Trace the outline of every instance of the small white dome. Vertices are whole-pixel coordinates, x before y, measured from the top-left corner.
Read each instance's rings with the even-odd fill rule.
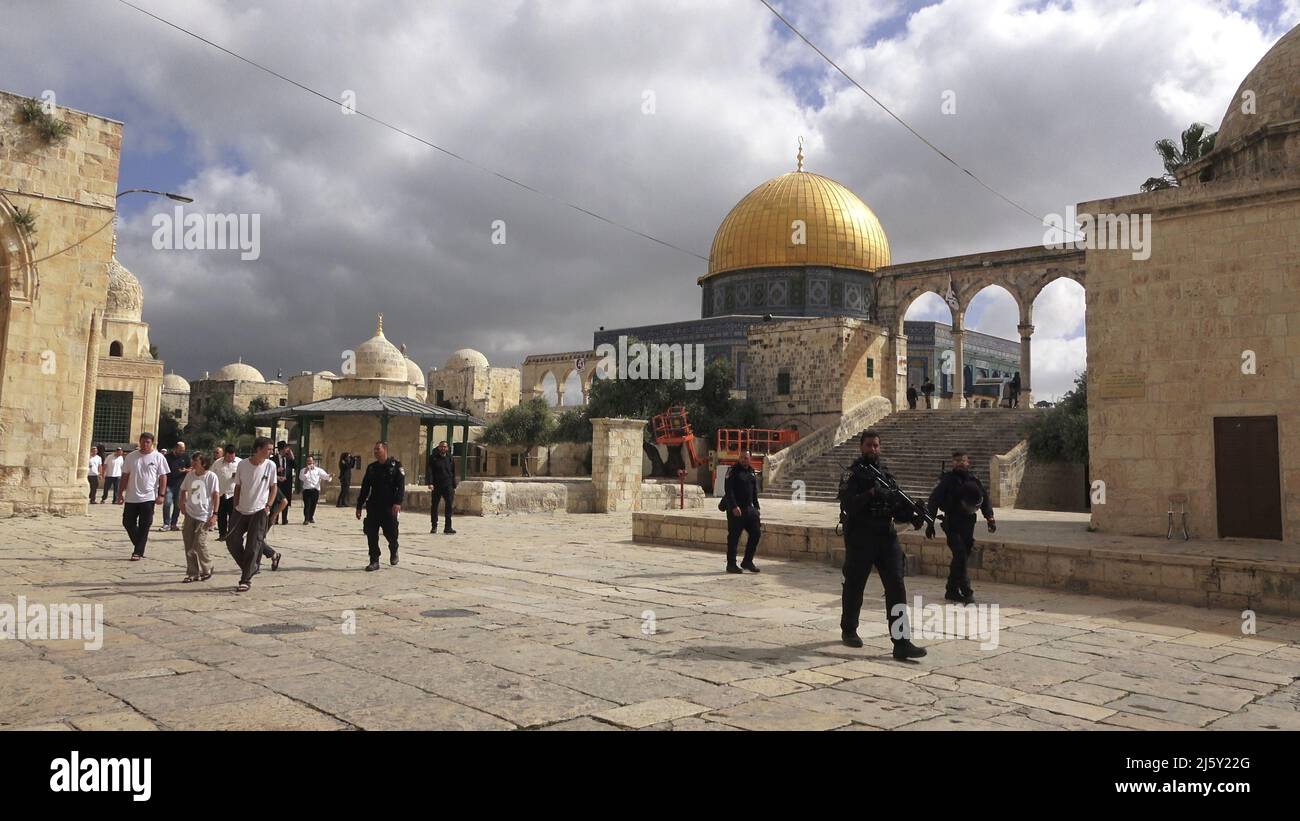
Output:
[[[212,374],[211,379],[215,381],[234,381],[265,382],[263,375],[255,368],[242,362],[242,357],[240,360],[222,367]]]
[[[448,359],[444,366],[444,370],[460,370],[468,368],[489,367],[489,361],[483,354],[475,350],[466,348],[455,351]]]
[[[174,373],[167,373],[163,379],[163,389],[170,392],[187,393],[191,392],[191,387],[188,381],[179,375]]]
[[[140,322],[142,317],[143,301],[143,290],[137,278],[114,256],[109,264],[107,301],[105,317],[111,319],[133,322]]]
[[[379,379],[406,382],[408,377],[405,358],[397,348],[384,337],[382,326],[382,315],[380,315],[375,335],[356,348],[356,377],[366,379]]]

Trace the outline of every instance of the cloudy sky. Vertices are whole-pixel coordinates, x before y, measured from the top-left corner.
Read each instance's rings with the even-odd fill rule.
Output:
[[[807,169],[838,179],[860,195],[882,219],[897,262],[1038,244],[1043,226],[1000,201],[930,151],[784,29],[758,0],[355,0],[131,0],[145,9],[328,95],[316,98],[114,0],[1,0],[0,71],[5,89],[34,96],[51,89],[61,104],[125,121],[120,187],[176,190],[196,199],[190,211],[260,214],[260,258],[247,262],[236,252],[155,250],[153,220],[172,204],[137,195],[123,199],[118,255],[146,287],[145,319],[168,367],[192,379],[240,356],[268,374],[340,368],[342,353],[372,335],[376,313],[384,312],[386,335],[428,369],[462,346],[482,350],[495,365],[517,366],[526,354],[587,348],[594,328],[698,318],[699,286],[714,231],[732,205],[759,182],[792,169],[798,136],[806,138]],[[1277,38],[1300,20],[1300,0],[1079,0],[1075,2],[782,0],[776,5],[878,98],[974,173],[1036,214],[1059,213],[1079,201],[1128,193],[1161,170],[1151,144],[1199,120],[1216,126],[1241,79]],[[1060,281],[1035,305],[1035,390],[1040,396],[1065,391],[1084,361],[1082,290]],[[970,307],[969,327],[1014,338],[1017,313],[1009,296],[990,288]],[[348,92],[356,108],[547,194],[540,196],[341,109]],[[563,206],[570,202],[685,249],[666,248]],[[908,318],[947,318],[936,299],[917,304]],[[940,110],[946,91],[955,94],[956,114]],[[496,220],[505,223],[506,243],[492,243]]]

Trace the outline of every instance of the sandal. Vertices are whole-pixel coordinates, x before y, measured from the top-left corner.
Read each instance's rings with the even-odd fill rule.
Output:
[[[273,571],[277,571],[281,561],[282,555],[281,553],[277,552],[272,559],[271,570]]]
[[[241,593],[249,591],[251,589],[251,585],[246,582],[241,582],[237,587],[236,592]]]
[[[197,577],[187,576],[181,581],[184,583],[191,583],[197,581]]]
[[[143,556],[136,554],[132,554],[129,561],[138,561],[142,560]]]
[[[202,575],[197,578],[197,581],[205,581],[209,580],[212,576],[212,571]]]

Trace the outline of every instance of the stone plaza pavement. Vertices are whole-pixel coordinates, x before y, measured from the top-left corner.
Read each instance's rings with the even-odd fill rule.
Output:
[[[366,574],[364,539],[351,511],[321,506],[316,526],[302,526],[296,500],[289,525],[274,527],[268,540],[286,555],[279,573],[265,565],[249,594],[234,594],[237,571],[223,546],[211,543],[218,573],[207,583],[185,584],[180,533],[151,533],[146,561],[132,564],[118,506],[94,506],[88,516],[16,518],[0,521],[0,603],[102,603],[106,632],[101,650],[85,650],[80,641],[0,641],[0,728],[9,729],[890,729],[1300,729],[1300,620],[1260,615],[1257,634],[1243,637],[1239,612],[1076,595],[1011,585],[980,585],[980,601],[1000,604],[1001,632],[996,650],[972,640],[922,640],[930,655],[918,663],[896,663],[889,655],[879,582],[870,581],[861,632],[868,646],[854,651],[838,642],[840,571],[816,562],[759,561],[761,575],[725,575],[717,553],[631,544],[630,514],[461,518],[456,536],[428,535],[427,514],[404,513],[401,565]],[[909,576],[908,593],[942,604],[942,579]],[[298,632],[266,632],[278,625]]]

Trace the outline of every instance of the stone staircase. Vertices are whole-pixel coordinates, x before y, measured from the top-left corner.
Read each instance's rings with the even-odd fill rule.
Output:
[[[942,467],[949,466],[953,449],[963,449],[970,455],[973,473],[988,487],[991,456],[1005,454],[1024,438],[1023,428],[1037,411],[1030,409],[988,408],[984,409],[912,410],[895,411],[872,427],[881,434],[882,460],[904,491],[916,498],[926,498],[938,479]],[[788,474],[771,486],[764,487],[762,498],[792,498],[792,481],[805,481],[805,499],[812,501],[834,501],[841,473],[859,456],[858,434]]]

